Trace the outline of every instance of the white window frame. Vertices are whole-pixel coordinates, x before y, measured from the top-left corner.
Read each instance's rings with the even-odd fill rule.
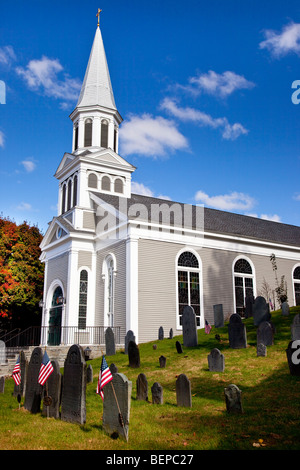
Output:
[[[253,282],[253,294],[255,298],[256,296],[256,281],[255,268],[253,263],[251,259],[250,259],[246,256],[242,255],[238,255],[233,261],[232,266],[232,270],[233,292],[233,298],[234,314],[236,311],[236,303],[235,282],[235,276],[244,278],[243,279],[243,288],[244,300],[245,298],[245,278],[252,278]],[[252,270],[252,274],[240,273],[235,273],[234,269],[236,262],[241,259],[243,259],[247,261],[250,265]]]

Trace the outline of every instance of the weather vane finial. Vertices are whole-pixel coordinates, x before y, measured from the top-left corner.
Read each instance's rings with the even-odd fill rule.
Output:
[[[102,10],[98,8],[98,13],[96,15],[98,18],[98,22],[97,26],[99,27],[100,22],[99,24],[100,20],[100,13]]]

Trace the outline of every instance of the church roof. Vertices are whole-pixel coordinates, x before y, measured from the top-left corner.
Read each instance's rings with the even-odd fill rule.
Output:
[[[77,107],[94,106],[98,105],[104,107],[116,110],[116,107],[111,82],[104,46],[100,29],[101,28],[97,27],[85,75],[80,94],[77,105]]]
[[[204,230],[205,234],[211,233],[248,238],[260,241],[290,245],[300,247],[300,227],[262,219],[254,217],[213,209],[204,207]],[[142,204],[146,207],[150,222],[151,204],[167,204],[169,207],[175,204],[181,205],[183,210],[184,204],[168,200],[133,194],[127,201],[128,210],[133,204]],[[98,193],[97,196],[117,209],[119,208],[119,197],[112,195]],[[194,209],[193,214],[193,228],[196,228],[196,214]],[[194,208],[197,206],[190,206]]]

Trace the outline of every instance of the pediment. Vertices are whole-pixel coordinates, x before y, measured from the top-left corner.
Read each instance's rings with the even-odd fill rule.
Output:
[[[56,217],[50,222],[49,226],[41,243],[40,247],[42,250],[47,246],[56,242],[58,242],[65,238],[69,236],[70,233],[64,224]]]
[[[120,168],[121,167],[131,172],[133,172],[136,168],[119,155],[112,150],[110,149],[102,149],[102,150],[91,153],[93,154],[86,155],[86,159],[87,157],[90,161],[92,160],[96,163],[102,163],[112,167],[116,167]]]
[[[55,173],[55,176],[64,169],[68,167],[74,160],[76,158],[75,155],[69,153],[65,153]]]

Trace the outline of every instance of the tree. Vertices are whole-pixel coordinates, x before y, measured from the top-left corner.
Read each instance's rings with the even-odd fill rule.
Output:
[[[40,313],[39,306],[39,302],[42,298],[44,277],[44,267],[39,258],[41,251],[39,246],[43,237],[37,226],[29,226],[26,221],[19,225],[7,218],[0,217],[0,323],[3,325],[8,323],[12,326],[29,326],[32,322],[37,325],[37,319]]]
[[[275,290],[277,297],[278,302],[280,306],[283,302],[287,301],[288,297],[287,296],[287,283],[284,275],[281,276],[281,280],[279,284],[277,273],[277,265],[276,258],[274,253],[272,253],[270,257],[270,259],[275,276],[276,287]]]

